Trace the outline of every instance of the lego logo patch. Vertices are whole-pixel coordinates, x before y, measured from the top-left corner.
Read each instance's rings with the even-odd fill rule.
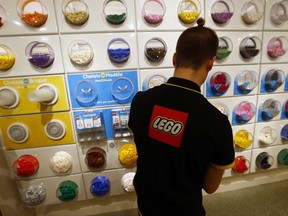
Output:
[[[182,139],[184,130],[186,125],[186,122],[188,117],[188,113],[183,112],[167,108],[161,106],[155,105],[153,111],[150,121],[149,130],[149,137],[150,137],[166,144],[179,148],[181,144]]]
[[[167,133],[171,133],[173,135],[177,135],[181,132],[183,128],[183,124],[180,122],[175,122],[175,121],[160,117],[156,117],[154,121],[153,122],[152,127],[155,129],[159,129],[157,130],[163,131]]]

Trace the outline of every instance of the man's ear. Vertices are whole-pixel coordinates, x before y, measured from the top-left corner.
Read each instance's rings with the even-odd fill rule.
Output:
[[[173,64],[174,68],[176,64],[176,57],[177,59],[176,55],[176,51],[173,55],[173,60],[172,58]]]
[[[216,60],[216,56],[213,56],[212,58],[208,60],[207,67],[206,67],[208,72],[212,69],[214,61]]]

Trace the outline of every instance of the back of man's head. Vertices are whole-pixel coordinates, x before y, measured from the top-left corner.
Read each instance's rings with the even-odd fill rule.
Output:
[[[204,26],[205,20],[200,17],[197,21],[198,26],[189,28],[182,33],[178,39],[176,47],[176,58],[175,67],[178,68],[180,67],[189,68],[196,70],[200,68],[204,62],[210,59],[215,56],[218,48],[218,38],[215,32],[211,29]]]

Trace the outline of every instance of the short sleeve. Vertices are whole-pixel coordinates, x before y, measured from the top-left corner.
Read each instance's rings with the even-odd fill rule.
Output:
[[[233,142],[233,135],[231,126],[229,121],[226,115],[224,119],[223,117],[223,126],[217,128],[216,133],[217,133],[214,147],[215,151],[210,161],[211,165],[219,169],[227,169],[232,168],[234,164],[235,152]]]

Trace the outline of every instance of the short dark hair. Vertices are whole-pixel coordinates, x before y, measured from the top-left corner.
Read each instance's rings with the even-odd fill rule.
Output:
[[[181,67],[192,68],[196,70],[200,68],[203,63],[207,60],[215,56],[218,48],[218,37],[214,30],[203,26],[205,22],[201,17],[197,21],[198,26],[189,28],[182,32],[182,33],[178,39],[176,47],[176,58],[175,67]]]

